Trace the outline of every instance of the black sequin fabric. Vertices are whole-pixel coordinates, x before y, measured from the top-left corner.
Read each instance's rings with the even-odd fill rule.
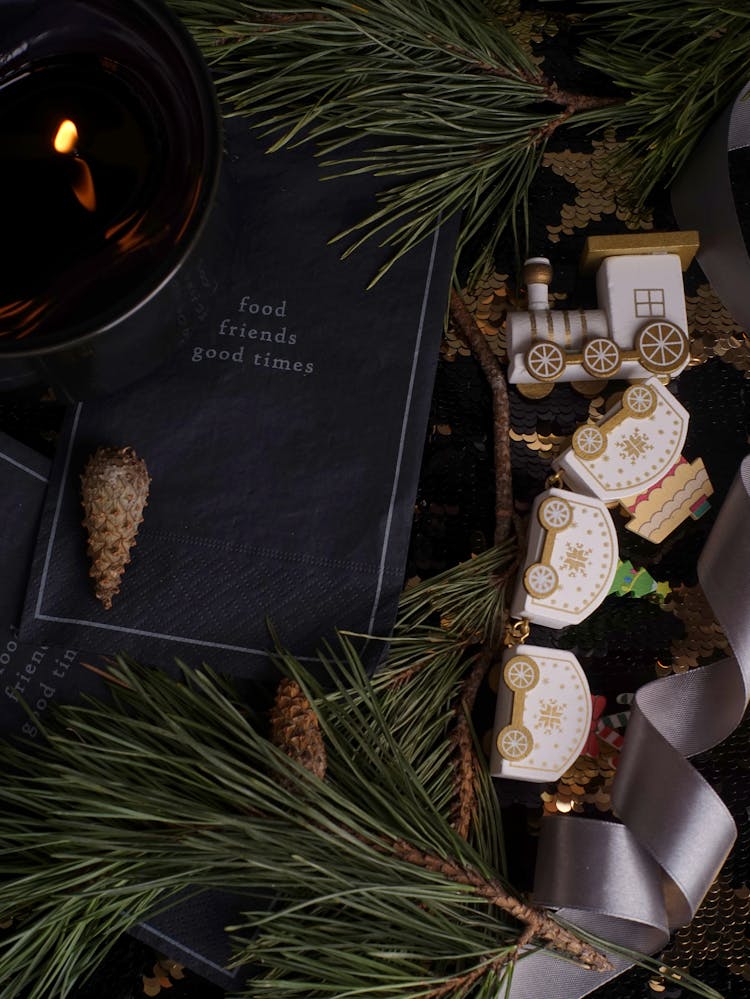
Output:
[[[671,589],[665,600],[611,595],[591,618],[574,629],[532,629],[532,642],[574,651],[586,670],[592,692],[606,698],[605,713],[628,712],[628,695],[653,678],[693,668],[727,654],[726,642],[697,586],[696,563],[718,508],[747,450],[750,431],[750,338],[739,329],[713,293],[697,263],[685,274],[692,362],[672,386],[692,417],[684,452],[689,461],[702,456],[715,489],[710,512],[698,521],[685,523],[658,547],[625,530],[623,518],[616,514],[621,555]],[[489,390],[479,367],[453,331],[448,330],[441,352],[425,445],[406,576],[427,578],[488,547],[493,537],[494,483],[492,410]],[[586,235],[677,228],[664,191],[639,219],[629,215],[606,169],[606,157],[619,138],[607,133],[594,140],[562,128],[552,138],[531,195],[529,254],[550,256],[555,272],[552,289],[556,305],[588,308],[596,304],[593,280],[578,273],[578,262]],[[722,744],[693,762],[725,801],[739,828],[736,846],[693,923],[676,934],[664,956],[732,999],[750,996],[750,722],[745,722]],[[604,746],[598,759],[584,760],[557,786],[505,782],[498,792],[504,809],[506,848],[518,888],[530,887],[538,825],[545,811],[589,815],[611,820],[608,790],[614,772],[616,749]],[[613,382],[598,396],[585,396],[568,385],[557,386],[545,399],[526,399],[514,388],[510,389],[512,477],[516,510],[522,520],[550,473],[550,463],[578,425],[604,409],[607,398],[624,386]],[[496,357],[505,360],[504,311],[521,300],[517,249],[509,237],[498,245],[494,274],[466,293],[468,302]],[[63,411],[51,392],[42,387],[0,396],[0,429],[51,456]],[[71,994],[71,999],[89,999],[106,993],[111,999],[133,999],[144,995],[144,976],[151,976],[157,955],[129,938],[121,939],[91,981]],[[518,28],[547,72],[567,86],[595,86],[597,81],[576,79],[570,31],[559,17],[551,28],[540,14],[525,14]],[[636,968],[595,991],[597,999],[679,999],[686,990]],[[186,971],[186,978],[171,982],[171,998],[218,999],[222,992]],[[477,708],[477,726],[486,737],[494,705],[491,675]]]

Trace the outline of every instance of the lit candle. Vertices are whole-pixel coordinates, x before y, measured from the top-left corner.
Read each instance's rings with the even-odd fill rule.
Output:
[[[161,0],[57,0],[53,2],[0,4],[0,207],[6,251],[0,271],[0,390],[43,377],[73,398],[113,390],[162,361],[177,340],[173,277],[196,253],[216,194],[221,158],[220,116],[209,74],[189,34]]]
[[[154,261],[148,252],[149,240],[140,240],[133,250],[132,230],[142,228],[156,189],[164,183],[166,162],[160,151],[156,120],[121,69],[115,73],[98,57],[56,61],[23,75],[0,90],[0,196],[5,202],[3,214],[5,240],[12,248],[0,279],[0,337],[19,340],[65,322],[72,313],[80,320],[98,313],[121,292],[124,282],[143,279]],[[156,243],[160,225],[148,229]]]

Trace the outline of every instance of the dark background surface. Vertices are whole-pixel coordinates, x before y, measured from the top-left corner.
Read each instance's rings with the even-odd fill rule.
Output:
[[[675,385],[679,399],[692,414],[685,456],[703,457],[715,489],[711,511],[701,521],[686,524],[658,548],[620,529],[621,554],[671,586],[674,593],[666,608],[642,599],[611,597],[586,624],[562,632],[538,631],[537,638],[575,650],[588,675],[592,692],[608,696],[607,711],[620,710],[617,698],[657,676],[694,667],[727,654],[720,635],[697,591],[696,561],[715,514],[743,456],[747,453],[750,428],[750,341],[723,310],[696,264],[686,276],[693,361]],[[490,395],[477,364],[449,330],[442,346],[417,497],[407,576],[425,578],[486,547],[493,532],[493,480]],[[739,838],[721,876],[692,925],[678,934],[668,957],[732,999],[750,994],[750,956],[747,887],[750,877],[750,725],[746,720],[724,744],[692,761],[729,806],[739,829]],[[578,276],[577,263],[586,235],[628,231],[638,224],[618,202],[609,177],[602,180],[601,157],[605,136],[596,144],[577,133],[559,131],[553,138],[532,195],[530,253],[549,255],[555,269],[553,288],[570,307],[593,305],[593,281]],[[511,389],[513,482],[517,509],[522,515],[548,475],[551,456],[589,412],[590,401],[567,386],[558,386],[546,400],[531,402]],[[536,832],[543,813],[571,800],[560,786],[516,785],[498,788],[504,805],[506,846],[516,886],[530,887]],[[45,387],[0,397],[0,429],[48,455],[53,454],[63,411]],[[124,936],[89,983],[75,992],[75,999],[132,999],[143,994],[143,974],[152,974],[154,951]],[[471,303],[497,355],[502,357],[502,310],[514,300],[518,260],[510,239],[498,248],[495,276]],[[569,56],[575,41],[565,23],[546,31],[530,22],[536,52],[546,55],[546,69],[567,85],[590,91],[598,82],[578,73]],[[603,999],[683,995],[677,986],[665,986],[636,969],[597,991]],[[188,972],[165,996],[213,999],[224,993]],[[676,229],[666,194],[661,193],[643,224],[656,229]],[[573,794],[579,814],[607,817],[605,776],[593,780],[604,796],[599,807]],[[494,696],[488,688],[480,699],[477,722],[482,733],[492,712]]]

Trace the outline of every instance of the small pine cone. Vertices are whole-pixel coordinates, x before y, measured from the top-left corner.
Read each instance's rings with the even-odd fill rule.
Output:
[[[85,515],[82,522],[88,533],[87,553],[92,563],[89,574],[94,579],[96,596],[107,610],[111,608],[113,597],[119,592],[121,576],[130,560],[130,555],[147,501],[150,481],[145,462],[137,456],[132,448],[99,447],[89,459],[81,478],[81,496]]]
[[[274,704],[269,714],[270,726],[270,739],[273,744],[284,751],[291,759],[299,763],[316,776],[322,779],[325,777],[327,762],[325,747],[316,715],[298,683],[290,678],[283,678],[278,685]]]

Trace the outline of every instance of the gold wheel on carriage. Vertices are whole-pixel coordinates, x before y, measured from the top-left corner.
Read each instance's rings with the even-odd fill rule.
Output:
[[[533,748],[533,738],[529,730],[524,727],[509,725],[502,729],[498,735],[496,741],[497,748],[501,756],[510,761],[516,762],[524,759],[530,754]]]
[[[548,496],[540,503],[538,514],[539,523],[547,530],[562,530],[570,524],[573,516],[573,508],[567,500],[559,496]]]
[[[588,424],[577,428],[573,435],[572,446],[575,454],[583,460],[592,460],[603,454],[606,449],[606,438],[602,430],[596,426]]]
[[[534,563],[529,566],[524,575],[524,586],[529,595],[538,599],[542,599],[551,595],[558,588],[558,575],[554,568],[544,563]]]
[[[527,692],[535,687],[538,682],[540,674],[537,664],[531,657],[524,655],[517,655],[510,658],[503,669],[503,677],[508,687],[515,692]]]
[[[647,418],[655,411],[658,400],[657,394],[650,386],[642,384],[630,385],[623,394],[622,406],[631,416],[641,419]]]

